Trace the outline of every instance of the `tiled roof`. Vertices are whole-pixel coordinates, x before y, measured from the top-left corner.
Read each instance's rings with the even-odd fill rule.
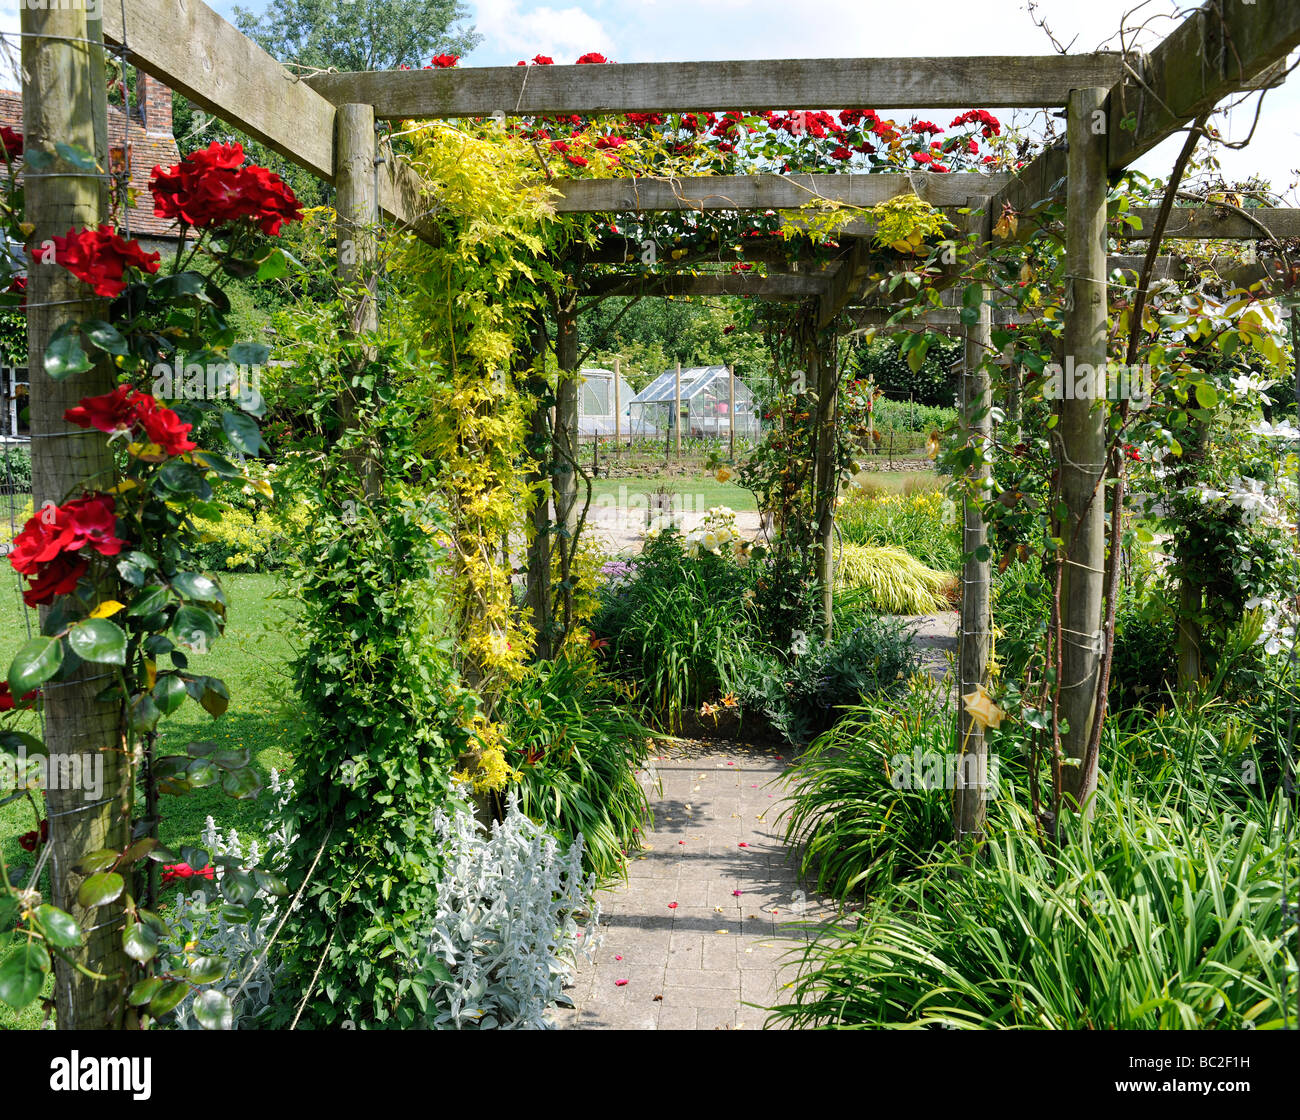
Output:
[[[137,82],[138,105],[133,101],[129,121],[120,107],[109,105],[108,110],[108,133],[111,162],[115,171],[121,168],[124,145],[129,156],[131,174],[127,207],[115,215],[115,225],[133,236],[156,237],[176,237],[177,227],[175,220],[155,217],[149,183],[155,165],[168,168],[180,161],[180,154],[172,132],[171,89],[140,73]],[[18,92],[0,90],[0,123],[23,132],[22,94]]]

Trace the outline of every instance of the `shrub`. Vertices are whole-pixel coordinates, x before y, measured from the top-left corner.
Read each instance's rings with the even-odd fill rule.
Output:
[[[595,633],[608,641],[611,667],[623,678],[639,682],[650,710],[670,727],[680,727],[682,712],[696,708],[735,676],[749,640],[754,611],[746,596],[751,578],[746,562],[728,553],[719,554],[699,547],[689,551],[680,534],[669,528],[648,539],[630,577],[607,586],[591,627]]]
[[[944,858],[871,910],[854,929],[842,929],[810,944],[791,1002],[774,1009],[774,1018],[788,1025],[873,1028],[1226,1029],[1282,1027],[1294,998],[1296,967],[1282,885],[1300,870],[1286,843],[1285,805],[1274,800],[1261,821],[1224,811],[1193,826],[1153,796],[1151,800],[1102,790],[1093,823],[1081,826],[1052,854],[1043,849],[1013,806],[995,824],[983,860]]]
[[[433,825],[445,854],[429,941],[415,976],[407,982],[428,1026],[437,1029],[543,1029],[551,1026],[544,1013],[561,1000],[576,952],[591,950],[577,917],[591,906],[596,880],[582,877],[582,836],[563,852],[555,838],[522,814],[512,792],[503,821],[495,822],[486,837],[465,804],[436,812]],[[587,932],[595,929],[597,917],[593,912]]]
[[[817,889],[842,899],[871,894],[903,872],[920,866],[950,831],[951,813],[947,791],[904,780],[896,760],[933,752],[947,758],[954,750],[955,734],[953,713],[932,688],[923,686],[910,690],[906,703],[894,709],[874,702],[850,709],[833,729],[817,739],[788,775],[787,843],[800,846],[800,873],[816,882]]]
[[[497,714],[510,744],[509,762],[518,775],[517,794],[522,812],[547,826],[565,845],[580,845],[585,868],[602,881],[625,873],[625,852],[637,842],[638,832],[649,816],[649,806],[636,775],[648,756],[652,733],[635,717],[630,687],[607,679],[596,669],[592,654],[572,652],[531,666],[526,676],[511,687],[499,704]]]
[[[864,617],[852,628],[827,643],[817,644],[784,664],[770,657],[752,656],[730,684],[743,711],[762,715],[792,745],[804,745],[842,718],[844,710],[870,698],[900,692],[921,663],[906,626],[891,619]]]
[[[32,493],[32,471],[30,449],[26,446],[6,443],[0,449],[0,494],[13,495],[23,495]]]
[[[960,535],[953,503],[936,489],[905,494],[886,494],[860,488],[850,494],[836,514],[836,524],[844,540],[855,545],[893,546],[903,549],[924,565],[945,571],[954,571],[960,566],[961,552]]]
[[[948,609],[947,593],[954,579],[946,573],[929,568],[901,548],[890,545],[883,546],[844,544],[837,554],[834,572],[836,588],[862,590],[877,610],[890,614],[915,615]]]

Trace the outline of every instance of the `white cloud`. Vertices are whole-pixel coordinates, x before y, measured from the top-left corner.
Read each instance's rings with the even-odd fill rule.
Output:
[[[474,25],[485,41],[466,61],[471,64],[509,64],[521,58],[530,59],[538,53],[553,57],[557,63],[571,63],[579,56],[590,51],[613,52],[616,41],[599,20],[579,6],[560,8],[527,5],[519,0],[479,0],[472,5]]]

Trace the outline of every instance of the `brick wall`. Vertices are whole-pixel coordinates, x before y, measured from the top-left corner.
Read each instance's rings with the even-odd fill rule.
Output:
[[[129,120],[120,108],[110,105],[108,109],[108,138],[111,165],[115,171],[123,166],[125,148],[130,157],[130,204],[125,213],[117,212],[115,224],[120,229],[152,242],[155,238],[176,237],[176,226],[174,220],[154,216],[152,195],[148,184],[155,166],[169,168],[180,160],[179,152],[172,133],[172,90],[156,80],[139,72]],[[0,122],[21,132],[23,128],[21,93],[0,90]]]

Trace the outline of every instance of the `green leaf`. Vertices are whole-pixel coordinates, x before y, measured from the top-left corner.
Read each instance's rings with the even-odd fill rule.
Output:
[[[119,852],[109,849],[99,849],[84,853],[75,866],[77,871],[83,874],[89,875],[109,869],[117,863],[119,856]]]
[[[285,896],[288,892],[288,887],[284,880],[272,873],[261,869],[253,869],[253,875],[258,886],[266,892],[276,896]]]
[[[63,646],[59,638],[32,638],[20,648],[9,668],[7,676],[12,696],[20,697],[52,678],[59,670],[63,663]]]
[[[223,895],[228,901],[237,905],[247,905],[253,901],[256,896],[256,885],[251,875],[243,871],[233,869],[227,871],[221,878],[220,888]]]
[[[157,935],[152,928],[142,922],[135,922],[128,926],[123,934],[123,948],[130,958],[142,964],[148,962],[156,955],[158,947]]]
[[[226,974],[226,966],[224,961],[217,957],[203,956],[195,959],[189,966],[187,970],[188,977],[192,982],[197,984],[210,983],[223,978]]]
[[[127,617],[135,617],[152,614],[162,610],[169,600],[169,592],[167,588],[160,585],[151,585],[141,589],[134,601],[127,610]]]
[[[256,797],[263,787],[261,780],[251,766],[239,770],[224,772],[221,779],[221,785],[224,792],[235,799],[250,799]]]
[[[222,414],[222,427],[229,442],[238,450],[246,454],[256,455],[264,444],[260,430],[255,420],[244,412],[227,412]]]
[[[56,140],[55,150],[64,161],[79,170],[90,172],[96,170],[96,161],[94,155],[80,146]]]
[[[65,323],[56,330],[46,348],[43,360],[43,367],[47,376],[57,381],[91,369],[93,365],[88,358],[77,335],[73,331],[73,324]]]
[[[1192,386],[1195,390],[1199,407],[1206,409],[1212,409],[1217,405],[1218,399],[1217,389],[1210,383],[1206,381],[1198,381]]]
[[[149,1002],[149,1010],[156,1018],[160,1018],[175,1008],[189,992],[189,986],[186,982],[179,980],[174,980],[165,983],[160,990]]]
[[[68,632],[69,647],[83,660],[91,662],[125,665],[127,638],[125,632],[108,618],[86,619]]]
[[[48,904],[43,904],[36,910],[36,917],[42,931],[49,942],[60,948],[72,948],[80,945],[81,931],[75,920],[63,910]]]
[[[201,871],[211,865],[210,853],[204,848],[184,845],[181,849],[181,860],[196,871]]]
[[[114,872],[105,872],[92,875],[83,882],[78,890],[77,899],[78,904],[87,909],[113,902],[123,894],[125,884],[122,876]]]
[[[101,320],[91,320],[82,324],[82,334],[99,350],[116,355],[125,356],[129,352],[126,340],[116,328],[110,324]]]
[[[283,252],[275,248],[260,264],[256,276],[259,281],[283,278],[288,275],[288,265]]]
[[[18,947],[0,966],[0,999],[15,1008],[23,1008],[40,994],[50,963],[49,953],[41,943],[32,941]]]
[[[163,466],[157,476],[162,485],[174,493],[204,495],[209,488],[202,469],[178,459],[172,459]]]
[[[205,1030],[231,1030],[233,1025],[233,1013],[229,998],[223,993],[209,989],[199,994],[193,1001],[193,1011],[195,1018]]]
[[[159,710],[165,716],[171,715],[175,711],[184,703],[187,693],[184,682],[176,674],[167,674],[158,677],[152,695]]]
[[[217,618],[213,613],[203,608],[189,605],[182,607],[177,611],[172,623],[171,632],[178,637],[183,645],[204,647],[219,636],[220,630]]]
[[[134,1006],[140,1006],[151,1001],[165,983],[160,977],[150,977],[135,984],[128,996],[128,1003]]]
[[[253,342],[240,342],[230,347],[229,352],[230,360],[239,365],[264,365],[270,357],[270,348],[265,344]]]
[[[183,599],[200,602],[225,602],[223,593],[214,580],[200,573],[190,572],[182,572],[174,575],[171,580],[173,588]]]

